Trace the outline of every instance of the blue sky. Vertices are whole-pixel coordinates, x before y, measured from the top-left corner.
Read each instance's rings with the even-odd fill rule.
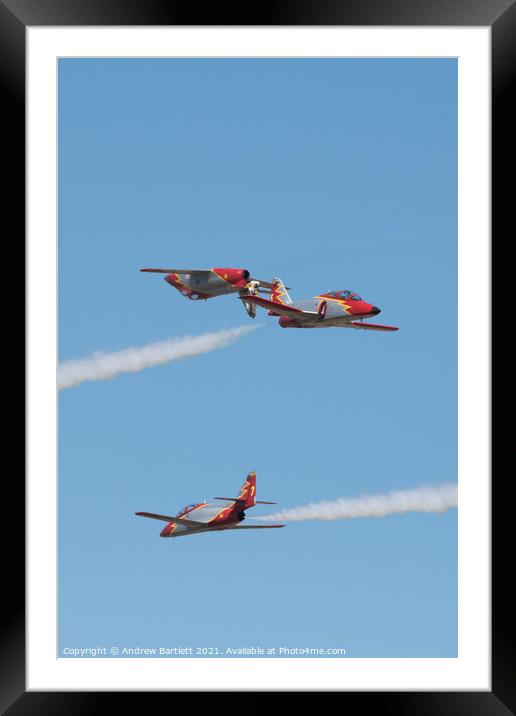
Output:
[[[177,336],[234,327],[250,320],[233,296],[196,303],[185,300],[157,275],[139,273],[140,266],[245,267],[264,280],[279,275],[290,287],[293,300],[340,288],[352,289],[383,310],[378,321],[401,327],[393,334],[339,330],[285,330],[260,311],[261,328],[227,348],[182,362],[60,391],[59,400],[59,648],[103,646],[281,647],[344,647],[349,657],[452,657],[457,655],[457,513],[417,514],[333,522],[290,523],[286,529],[202,535],[180,540],[159,539],[160,523],[133,516],[138,509],[174,515],[184,504],[235,493],[249,470],[257,470],[257,496],[288,508],[316,501],[456,480],[457,67],[455,60],[174,60],[60,60],[59,65],[59,357],[61,361]]]

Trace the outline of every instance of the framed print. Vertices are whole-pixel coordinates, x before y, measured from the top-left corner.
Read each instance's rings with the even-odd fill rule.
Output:
[[[501,229],[509,188],[501,179],[513,118],[506,99],[514,61],[515,5],[408,6],[289,8],[227,21],[225,11],[193,25],[187,11],[158,3],[91,6],[2,1],[3,79],[13,146],[26,147],[26,174],[18,152],[6,207],[20,223],[26,208],[27,356],[26,600],[21,545],[12,543],[13,605],[1,647],[5,710],[97,711],[108,694],[173,691],[340,691],[401,713],[506,713],[513,708],[511,613],[506,596],[507,499],[503,482],[491,482],[490,414],[491,226]],[[13,484],[13,503],[23,503],[22,485]]]

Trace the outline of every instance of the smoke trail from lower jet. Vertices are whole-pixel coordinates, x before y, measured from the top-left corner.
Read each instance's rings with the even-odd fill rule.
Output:
[[[133,347],[110,353],[104,353],[100,352],[83,359],[65,361],[58,366],[58,389],[74,387],[86,381],[93,381],[111,379],[122,373],[137,372],[150,367],[184,359],[222,348],[260,327],[260,325],[244,325],[235,328],[202,334],[197,336],[186,336],[179,338],[173,338],[139,347]]]
[[[380,517],[411,512],[442,513],[458,505],[457,483],[445,483],[437,486],[422,486],[414,489],[400,490],[381,494],[365,495],[354,498],[339,498],[333,501],[325,501],[287,509],[273,514],[254,518],[265,521],[296,521],[319,520],[340,520],[364,517]]]

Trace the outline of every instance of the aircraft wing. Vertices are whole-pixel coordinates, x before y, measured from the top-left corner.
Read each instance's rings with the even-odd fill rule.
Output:
[[[202,529],[209,528],[208,524],[198,522],[191,520],[164,515],[146,512],[136,512],[135,515],[146,517],[163,521],[170,523],[173,523],[195,528]]]
[[[351,327],[357,329],[367,330],[384,331],[396,331],[400,329],[398,327],[388,326],[377,324],[372,324],[360,322],[351,321],[343,325],[342,323],[343,327]]]
[[[212,273],[212,269],[192,269],[162,268],[141,268],[140,272],[147,272],[171,274],[186,274],[194,276],[198,276],[207,275]],[[260,288],[271,289],[273,285],[272,283],[252,277],[246,280],[249,281],[258,281],[260,285]]]
[[[211,269],[200,270],[188,269],[180,269],[172,268],[168,269],[158,268],[143,268],[139,270],[142,272],[149,272],[162,273],[171,274],[169,273],[181,274],[198,275],[207,274],[211,273]]]
[[[290,317],[300,322],[307,321],[312,321],[320,316],[319,312],[307,311],[288,305],[281,304],[270,301],[257,296],[246,296],[241,299],[251,303],[253,303],[269,310],[279,315]]]
[[[269,525],[250,525],[236,526],[228,529],[235,529],[239,530],[244,529],[253,529],[274,528],[281,528],[287,526],[283,524],[273,524]]]

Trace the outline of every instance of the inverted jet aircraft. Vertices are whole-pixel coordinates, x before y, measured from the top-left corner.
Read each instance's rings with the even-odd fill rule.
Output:
[[[176,517],[146,512],[135,512],[136,515],[163,521],[167,523],[160,533],[160,537],[176,537],[209,532],[233,529],[255,529],[280,528],[286,526],[282,524],[258,525],[239,525],[245,518],[245,510],[259,504],[276,504],[272,502],[258,501],[254,498],[256,494],[256,472],[251,472],[247,476],[237,498],[219,497],[212,498],[220,502],[204,502],[188,505],[178,512]]]
[[[398,327],[363,322],[363,318],[369,318],[377,315],[382,311],[375,306],[365,301],[357,294],[348,290],[334,291],[318,295],[312,298],[293,303],[281,279],[273,279],[269,301],[259,296],[248,295],[245,300],[252,304],[268,309],[268,315],[279,316],[279,325],[284,328],[320,328],[337,327],[381,331],[398,331]]]
[[[254,318],[256,314],[256,307],[246,301],[247,295],[256,295],[260,292],[268,293],[272,286],[272,283],[252,278],[248,269],[226,268],[216,268],[200,270],[196,269],[179,269],[141,268],[141,272],[161,273],[168,274],[163,278],[167,283],[178,290],[182,295],[191,300],[207,299],[226,294],[238,293],[243,302],[249,316]]]

